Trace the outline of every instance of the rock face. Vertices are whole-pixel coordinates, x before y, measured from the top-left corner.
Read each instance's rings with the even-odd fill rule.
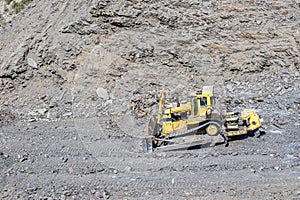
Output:
[[[19,15],[1,31],[0,65],[1,91],[6,94],[2,101],[14,101],[15,109],[26,118],[27,112],[26,107],[17,105],[29,104],[33,100],[35,105],[49,104],[49,101],[56,101],[59,109],[70,110],[69,105],[78,112],[76,116],[85,116],[81,109],[88,109],[93,116],[99,111],[95,108],[106,99],[96,94],[97,88],[101,87],[109,93],[115,105],[127,104],[126,108],[130,108],[130,102],[149,94],[158,95],[163,88],[172,95],[177,91],[183,99],[197,86],[212,84],[216,86],[222,99],[234,98],[229,104],[233,106],[239,102],[248,107],[253,105],[251,98],[258,96],[273,103],[282,99],[291,99],[288,108],[293,109],[299,105],[294,103],[299,97],[293,94],[299,94],[299,15],[297,11],[299,4],[292,1],[277,3],[271,1],[230,3],[218,3],[214,1],[202,2],[188,1],[184,3],[179,1],[166,2],[144,1],[85,1],[73,0],[68,2],[54,1],[50,2],[34,1]],[[45,95],[49,98],[46,102],[38,97]],[[58,111],[54,111],[53,118],[62,115]],[[233,93],[242,95],[243,100],[237,98]]]
[[[299,131],[300,87],[299,73],[300,69],[300,25],[299,2],[291,0],[285,1],[219,1],[215,0],[203,1],[165,1],[113,0],[101,1],[95,0],[41,1],[35,0],[0,31],[0,109],[9,110],[17,120],[28,122],[45,121],[60,121],[66,119],[99,119],[109,136],[92,140],[96,141],[113,137],[112,141],[125,136],[119,133],[115,138],[115,129],[130,130],[134,127],[141,130],[132,132],[143,135],[149,117],[157,104],[161,90],[166,90],[169,99],[177,93],[181,99],[185,99],[195,88],[205,85],[214,85],[220,102],[229,110],[248,108],[256,109],[265,120],[267,130],[276,129],[274,134],[280,137],[281,131],[289,130],[287,138]],[[93,194],[98,192],[106,199],[106,190],[96,190]],[[131,166],[126,166],[127,171],[135,171]],[[285,194],[273,198],[286,198]],[[126,126],[128,118],[131,124]],[[214,196],[221,200],[223,196]],[[132,137],[133,133],[125,133]],[[242,156],[236,153],[235,157]]]

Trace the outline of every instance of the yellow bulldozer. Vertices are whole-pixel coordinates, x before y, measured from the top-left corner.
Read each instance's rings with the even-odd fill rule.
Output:
[[[240,112],[229,112],[222,114],[218,109],[216,105],[216,99],[214,95],[213,86],[204,86],[204,87],[191,94],[190,101],[187,103],[181,103],[178,101],[171,103],[166,103],[166,93],[163,91],[159,103],[158,110],[158,114],[150,120],[148,128],[148,135],[143,142],[143,149],[145,153],[151,153],[155,149],[162,149],[171,150],[178,147],[187,147],[196,144],[195,141],[203,141],[194,139],[198,138],[204,135],[213,137],[220,136],[223,140],[222,142],[227,146],[229,137],[244,135],[252,135],[255,137],[259,137],[262,124],[262,120],[257,113],[253,110],[246,109]]]

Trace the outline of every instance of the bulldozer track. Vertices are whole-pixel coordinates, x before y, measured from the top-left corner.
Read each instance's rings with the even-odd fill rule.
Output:
[[[276,175],[275,177],[265,177],[257,175],[253,175],[251,180],[239,180],[238,175],[241,175],[245,172],[239,172],[234,175],[228,174],[226,180],[221,180],[217,178],[223,173],[216,173],[213,177],[207,178],[202,175],[184,175],[186,173],[182,172],[181,173],[185,178],[176,177],[179,175],[174,174],[174,178],[165,177],[157,178],[146,178],[137,173],[135,177],[131,175],[130,177],[126,176],[124,177],[116,175],[117,176],[105,175],[99,175],[93,176],[93,180],[92,182],[96,183],[98,187],[109,189],[120,190],[124,190],[126,187],[126,190],[131,191],[150,190],[159,188],[165,190],[188,189],[201,189],[205,188],[224,189],[239,188],[240,190],[247,189],[254,186],[262,188],[293,186],[298,187],[300,186],[299,179],[300,173],[295,174],[299,176],[290,176],[288,177],[283,174]],[[41,184],[44,178],[50,178],[50,175],[48,176],[37,177],[37,175],[32,175],[31,179],[38,181],[34,184],[38,185]],[[67,181],[68,177],[65,175],[58,175],[57,178],[59,178],[61,182]],[[80,183],[83,178],[77,178],[73,177]]]
[[[208,122],[207,122],[199,126],[188,130],[184,132],[182,132],[170,134],[165,138],[169,139],[167,138],[180,137],[185,136],[191,134],[193,132],[198,130],[211,124],[216,125],[218,128],[219,134],[224,138],[226,145],[228,141],[228,139],[226,135],[223,131],[221,127],[219,122],[215,121],[210,121]]]
[[[186,159],[186,160],[181,159],[178,163],[178,165],[176,161],[176,166],[188,166],[193,167],[191,166],[204,167],[211,167],[217,165],[218,165],[222,168],[220,170],[224,169],[231,167],[238,167],[240,168],[244,166],[249,166],[257,164],[262,164],[262,161],[265,167],[265,164],[268,164],[267,160],[268,161],[272,162],[272,166],[273,165],[280,162],[277,161],[279,160],[264,158],[265,157],[253,158],[250,156],[246,158],[238,158],[234,159],[230,158],[222,158],[223,161],[220,161],[220,158],[216,159],[216,161],[212,161],[213,159],[214,158],[209,158],[205,160],[194,161],[190,161],[190,159]]]

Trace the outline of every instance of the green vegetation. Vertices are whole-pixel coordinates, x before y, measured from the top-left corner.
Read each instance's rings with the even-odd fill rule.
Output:
[[[20,2],[19,3],[14,1],[15,0],[6,0],[7,4],[9,1],[9,3],[12,2],[12,8],[15,14],[17,14],[23,10],[27,5],[33,1],[34,0],[23,0]]]
[[[6,25],[6,22],[4,18],[3,19],[0,13],[0,28]]]
[[[6,22],[4,21],[0,21],[0,28],[5,26],[6,24]]]
[[[23,0],[16,2],[16,0],[4,0],[5,3],[4,4],[3,11],[0,11],[0,29],[4,26],[10,21],[12,17],[20,12],[29,4],[34,0]],[[1,3],[1,0],[0,1]]]

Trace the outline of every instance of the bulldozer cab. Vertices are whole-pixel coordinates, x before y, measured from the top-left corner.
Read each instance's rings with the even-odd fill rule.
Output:
[[[205,86],[204,85],[203,90],[199,90],[195,93],[191,95],[191,108],[192,106],[191,112],[191,116],[196,117],[200,117],[198,116],[205,117],[206,115],[208,110],[212,108],[214,106],[213,87],[214,86]]]

